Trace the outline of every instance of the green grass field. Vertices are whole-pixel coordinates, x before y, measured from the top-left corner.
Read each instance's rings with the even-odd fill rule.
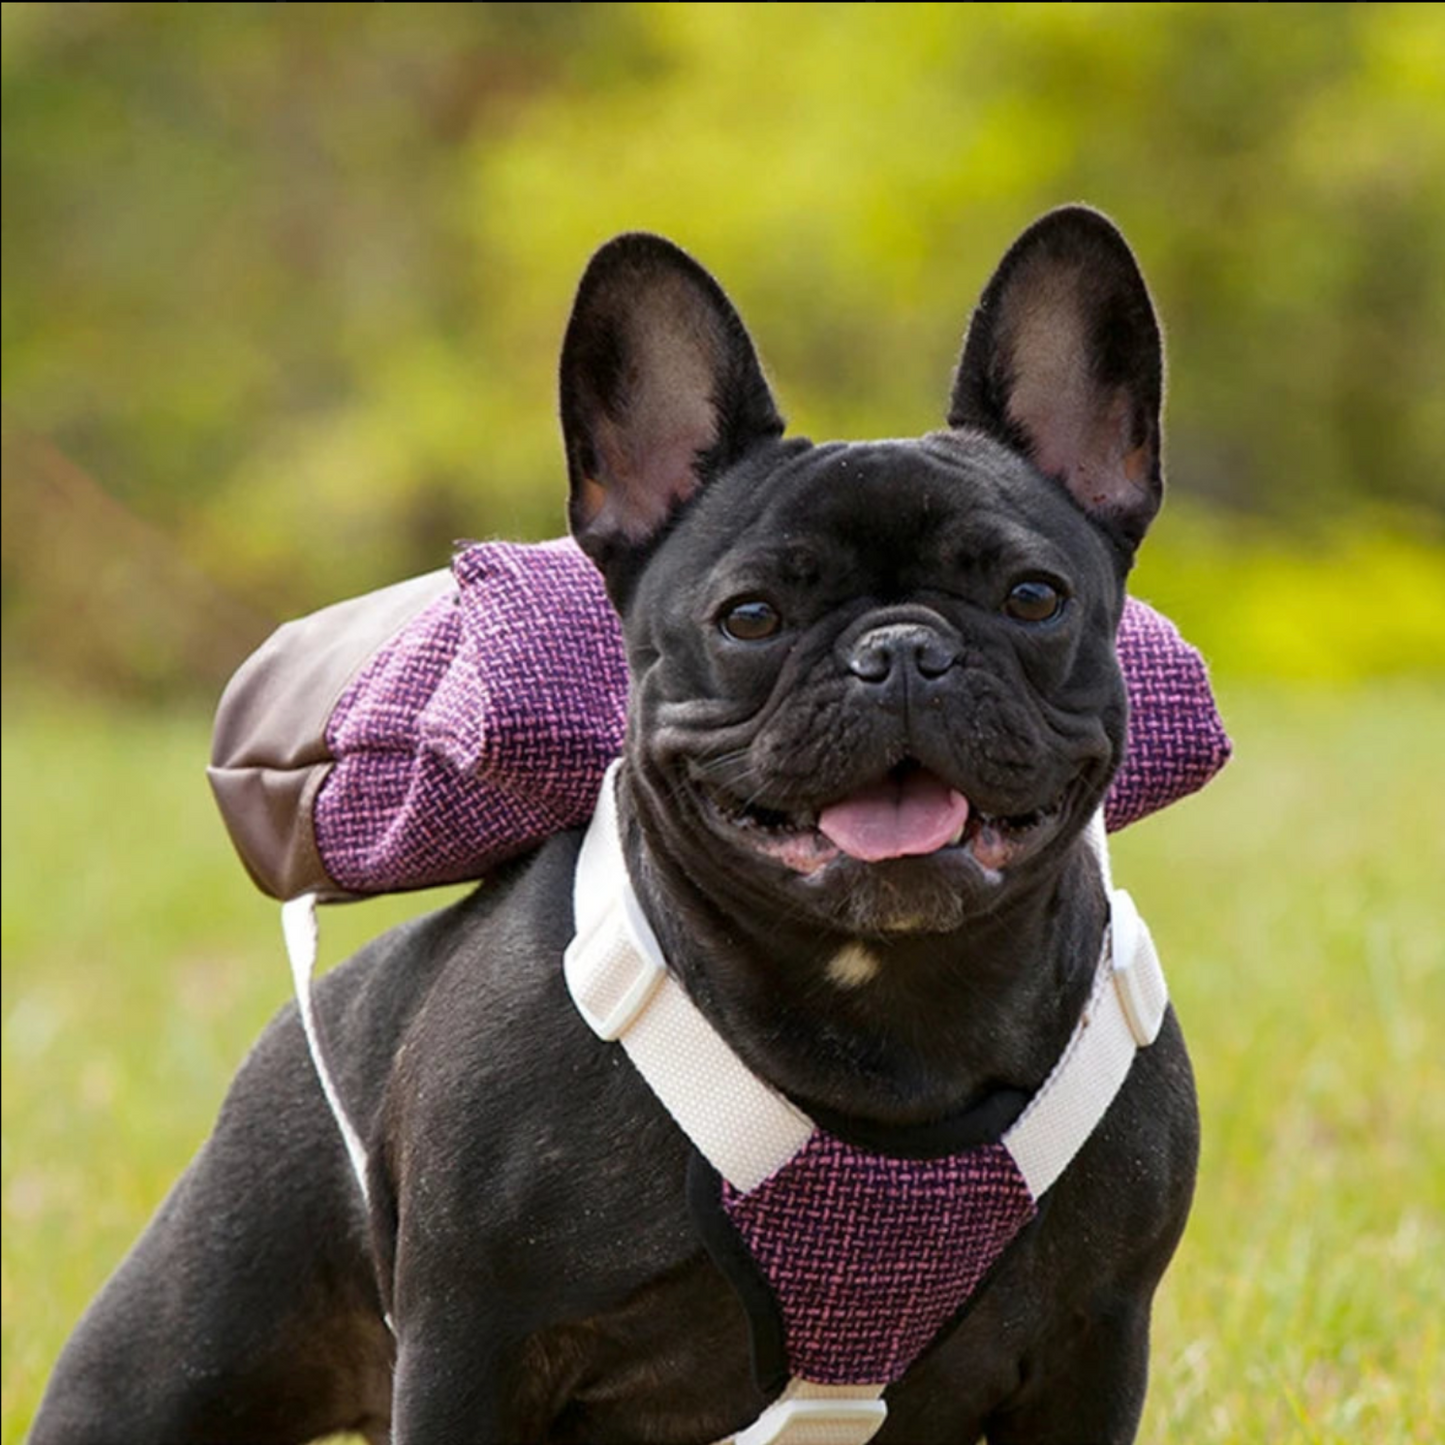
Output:
[[[1429,1442],[1445,1437],[1445,1355],[1441,1335],[1445,1239],[1445,773],[1445,688],[1417,682],[1353,691],[1225,689],[1223,700],[1238,758],[1206,793],[1120,837],[1115,870],[1152,922],[1196,1065],[1206,1144],[1195,1213],[1157,1304],[1153,1384],[1142,1439],[1161,1442]],[[201,777],[209,726],[201,716],[160,717],[39,704],[11,708],[4,725],[3,1376],[0,1441],[21,1439],[64,1335],[205,1134],[229,1077],[258,1029],[289,994],[276,910],[248,884],[223,834]],[[415,897],[329,910],[322,944],[332,959],[423,902]]]

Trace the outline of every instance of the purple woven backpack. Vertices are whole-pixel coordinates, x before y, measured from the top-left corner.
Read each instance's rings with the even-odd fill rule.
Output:
[[[589,819],[604,769],[622,747],[627,681],[619,624],[595,568],[569,539],[541,544],[481,543],[459,552],[451,568],[348,601],[281,627],[239,670],[219,704],[209,778],[231,836],[257,886],[282,900],[311,892],[330,899],[403,890],[479,878],[498,863]],[[1117,644],[1130,699],[1127,753],[1106,800],[1106,824],[1114,831],[1202,787],[1231,753],[1201,658],[1166,618],[1131,597],[1124,611]]]

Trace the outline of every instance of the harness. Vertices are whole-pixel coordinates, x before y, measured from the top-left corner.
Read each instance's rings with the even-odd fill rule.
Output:
[[[883,1393],[962,1313],[1010,1245],[1037,1215],[1039,1202],[1095,1129],[1127,1076],[1136,1050],[1154,1042],[1167,1005],[1167,989],[1152,939],[1126,891],[1112,889],[1102,815],[1090,832],[1112,909],[1090,996],[1050,1075],[1031,1099],[1001,1095],[935,1129],[913,1148],[882,1150],[812,1118],[749,1070],[701,1013],[669,970],[628,875],[616,813],[616,762],[608,770],[579,857],[574,885],[575,935],[564,956],[566,984],[582,1017],[601,1040],[618,1043],[693,1145],[687,1198],[699,1236],[748,1309],[755,1374],[763,1391],[778,1396],[730,1445],[865,1445],[887,1417]],[[334,1087],[310,995],[317,948],[314,893],[283,905],[283,926],[307,1044],[365,1200],[366,1152]]]
[[[1086,1141],[1122,1085],[1138,1049],[1154,1042],[1167,1004],[1166,985],[1150,935],[1126,891],[1112,889],[1102,819],[1090,830],[1111,902],[1111,916],[1090,996],[1068,1042],[1043,1086],[999,1127],[997,1099],[935,1132],[931,1143],[900,1155],[839,1137],[752,1073],[700,1012],[670,972],[628,877],[617,818],[613,764],[579,855],[574,890],[576,934],[565,955],[566,982],[580,1014],[601,1040],[617,1041],[694,1146],[688,1199],[704,1242],[749,1309],[755,1372],[764,1391],[783,1391],[735,1445],[791,1445],[795,1442],[863,1445],[887,1415],[881,1395],[964,1310],[989,1272],[1037,1212],[1039,1201]]]

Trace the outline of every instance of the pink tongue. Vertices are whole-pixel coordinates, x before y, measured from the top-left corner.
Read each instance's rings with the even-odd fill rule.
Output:
[[[885,778],[822,810],[818,820],[818,830],[850,856],[866,862],[932,853],[944,845],[967,821],[969,806],[967,800],[930,772],[916,769],[899,780]]]

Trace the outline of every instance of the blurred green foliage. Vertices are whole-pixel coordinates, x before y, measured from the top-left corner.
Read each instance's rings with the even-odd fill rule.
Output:
[[[939,421],[947,376],[973,299],[1014,233],[1049,205],[1083,198],[1113,214],[1137,248],[1169,330],[1169,478],[1176,495],[1269,518],[1170,530],[1169,598],[1187,632],[1210,631],[1220,562],[1245,572],[1277,635],[1266,646],[1216,627],[1218,666],[1367,675],[1441,666],[1445,620],[1396,630],[1357,589],[1359,545],[1386,586],[1414,598],[1445,580],[1445,408],[1439,397],[1445,342],[1445,6],[1408,4],[90,6],[11,4],[3,9],[5,499],[4,591],[7,664],[156,694],[223,677],[273,620],[441,563],[458,536],[542,536],[562,528],[562,472],[554,418],[554,361],[573,286],[591,248],[619,229],[667,232],[718,272],[754,329],[795,429],[818,436],[916,433]],[[1366,610],[1336,654],[1280,641],[1309,631],[1305,594]]]

